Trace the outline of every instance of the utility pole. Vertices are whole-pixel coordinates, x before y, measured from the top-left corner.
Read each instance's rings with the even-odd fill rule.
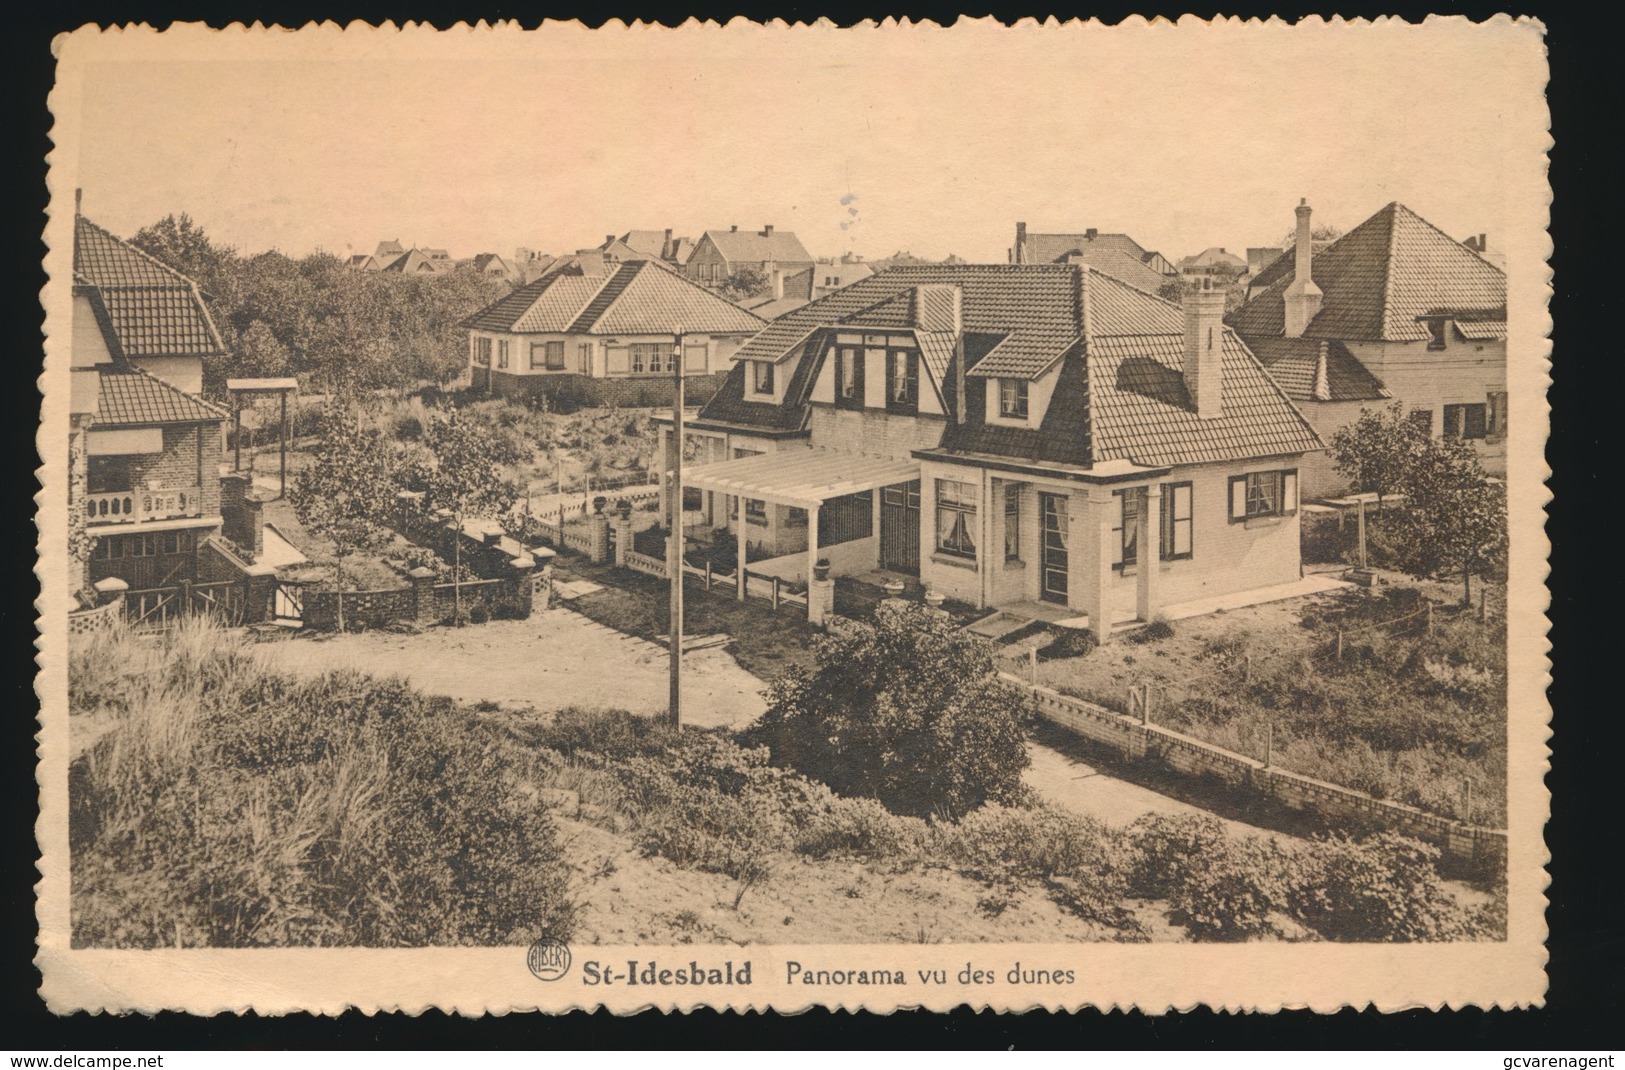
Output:
[[[683,583],[684,553],[682,460],[683,454],[685,396],[682,353],[683,329],[679,326],[674,336],[671,363],[673,378],[673,430],[668,446],[667,464],[670,475],[668,502],[669,537],[667,551],[667,566],[670,583],[670,665],[668,718],[673,727],[680,728],[682,635],[683,631]]]

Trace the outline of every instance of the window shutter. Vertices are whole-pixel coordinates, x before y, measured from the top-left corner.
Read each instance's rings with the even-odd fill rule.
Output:
[[[1233,522],[1245,520],[1246,516],[1246,476],[1231,476],[1229,485],[1230,489],[1229,500],[1229,519]]]
[[[1298,507],[1297,490],[1297,470],[1288,470],[1283,473],[1283,493],[1282,510],[1284,514],[1290,515],[1296,513]]]
[[[704,345],[687,345],[684,350],[684,372],[706,372],[707,365],[708,347]]]
[[[607,363],[607,373],[612,374],[630,374],[630,349],[624,346],[610,347],[606,349]]]

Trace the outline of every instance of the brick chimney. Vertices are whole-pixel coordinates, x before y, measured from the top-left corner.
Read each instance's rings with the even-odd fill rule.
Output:
[[[771,224],[766,224],[760,235],[765,237],[769,237],[773,236],[774,230],[774,226]]]
[[[1085,235],[1086,240],[1092,241],[1096,239],[1098,235],[1098,228],[1086,228]]]
[[[784,272],[779,269],[774,269],[771,273],[771,287],[772,297],[776,300],[784,298]]]
[[[739,228],[737,224],[735,224],[730,226],[730,233],[737,233]]]
[[[1025,249],[1027,234],[1027,224],[1019,220],[1016,224],[1015,244],[1012,254],[1011,263],[1026,263]]]
[[[661,256],[667,258],[675,255],[675,251],[673,239],[673,228],[667,228],[664,232],[664,237]]]
[[[1201,419],[1212,419],[1222,416],[1222,360],[1224,329],[1225,291],[1212,286],[1211,278],[1205,276],[1185,290],[1182,300],[1185,318],[1185,333],[1182,363],[1183,376],[1194,411]]]
[[[1292,338],[1301,337],[1309,324],[1320,311],[1322,300],[1322,293],[1312,280],[1312,254],[1311,209],[1304,198],[1295,210],[1297,222],[1294,275],[1284,294],[1284,336]]]

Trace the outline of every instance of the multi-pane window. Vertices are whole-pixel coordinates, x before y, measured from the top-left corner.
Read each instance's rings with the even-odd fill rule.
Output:
[[[489,367],[492,362],[492,339],[480,337],[474,339],[474,358],[476,363],[482,366]]]
[[[761,395],[770,395],[774,393],[774,381],[775,366],[772,362],[764,361],[752,361],[751,365],[752,375],[752,385],[754,393]]]
[[[767,514],[766,501],[757,499],[746,499],[745,510],[747,522],[764,525],[767,523]]]
[[[1020,523],[1021,509],[1021,486],[1013,485],[1006,485],[1004,503],[1004,542],[1005,560],[1011,561],[1020,559],[1021,529]]]
[[[1230,477],[1230,518],[1232,522],[1264,517],[1287,515],[1297,512],[1297,470],[1275,470]]]
[[[631,370],[633,374],[657,374],[670,370],[663,359],[664,347],[659,343],[634,343],[630,346],[631,354]]]
[[[936,547],[942,553],[974,558],[976,550],[974,534],[976,525],[977,505],[976,488],[973,483],[939,478],[936,482],[937,530]]]
[[[1001,417],[1009,419],[1027,419],[1029,411],[1029,384],[1027,380],[1006,378],[998,380],[999,396],[999,412]]]
[[[1487,405],[1483,402],[1472,404],[1448,404],[1444,406],[1444,417],[1443,436],[1448,439],[1461,439],[1468,440],[1485,438],[1487,433],[1488,419]]]
[[[917,411],[918,395],[918,355],[915,350],[887,350],[887,408],[894,412],[913,413]]]
[[[1192,557],[1193,500],[1191,482],[1163,483],[1161,501],[1161,528],[1160,551],[1163,560]]]
[[[530,367],[534,369],[539,367],[551,371],[565,371],[565,344],[562,340],[531,345]]]
[[[505,369],[509,367],[510,359],[510,342],[506,340],[502,340],[497,342],[497,367],[500,369]]]
[[[836,402],[838,406],[853,408],[862,406],[864,401],[864,359],[861,349],[849,347],[840,347],[836,354]]]
[[[1138,560],[1138,549],[1146,500],[1146,488],[1139,487],[1114,491],[1114,566],[1122,568],[1135,565]]]

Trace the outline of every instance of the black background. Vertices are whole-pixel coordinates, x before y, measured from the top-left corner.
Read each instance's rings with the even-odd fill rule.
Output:
[[[603,1013],[471,1019],[440,1014],[321,1017],[52,1016],[39,999],[34,957],[34,673],[32,473],[37,418],[45,184],[52,36],[86,23],[258,20],[296,26],[314,19],[423,20],[443,27],[461,19],[646,19],[675,24],[688,16],[808,19],[825,16],[841,24],[889,14],[948,21],[960,13],[1001,18],[1095,16],[1111,24],[1133,14],[1179,16],[1185,8],[1163,6],[955,7],[935,2],[886,7],[855,2],[720,5],[714,1],[629,0],[615,7],[579,1],[556,6],[336,3],[70,2],[8,10],[0,27],[7,87],[0,122],[6,147],[3,264],[11,376],[0,433],[10,520],[0,524],[8,552],[0,557],[5,663],[0,685],[4,715],[5,864],[3,942],[5,1043],[23,1050],[450,1047],[530,1048],[758,1047],[1417,1048],[1575,1049],[1620,1046],[1622,931],[1619,724],[1625,705],[1615,678],[1623,647],[1619,542],[1622,405],[1617,365],[1625,359],[1625,320],[1617,294],[1625,282],[1620,204],[1621,22],[1617,9],[1556,10],[1544,2],[1508,9],[1546,22],[1551,63],[1554,370],[1551,464],[1553,719],[1549,990],[1546,1007],[1522,1011],[1414,1011],[1385,1016],[1352,1008],[1337,1014],[1226,1015],[1204,1010],[1161,1017],[1136,1013],[847,1015],[817,1011],[795,1016],[647,1013],[628,1020]],[[1430,9],[1414,5],[1272,8],[1246,3],[1225,8],[1225,14],[1421,18]],[[1483,19],[1503,9],[1490,4],[1439,4],[1433,10]],[[1250,151],[1244,131],[1237,131],[1236,152]],[[1266,72],[1255,91],[1270,92]]]

